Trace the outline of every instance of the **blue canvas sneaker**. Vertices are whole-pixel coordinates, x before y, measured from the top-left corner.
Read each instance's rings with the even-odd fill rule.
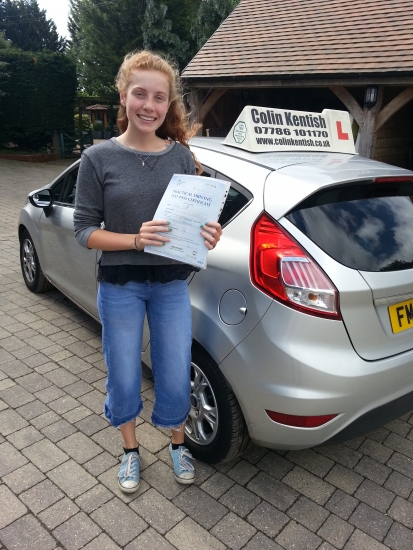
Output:
[[[122,491],[126,493],[130,493],[134,492],[139,488],[140,480],[140,458],[137,452],[131,452],[123,455],[119,472],[118,477],[119,486]]]
[[[191,461],[193,458],[189,451],[183,446],[179,446],[179,448],[175,450],[172,449],[172,444],[169,445],[169,451],[173,461],[175,477],[178,482],[184,484],[193,484],[195,475],[194,472],[194,467]]]

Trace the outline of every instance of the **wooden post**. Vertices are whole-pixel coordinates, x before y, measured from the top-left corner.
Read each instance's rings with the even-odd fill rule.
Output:
[[[201,104],[201,97],[202,91],[198,90],[193,90],[189,93],[187,97],[190,110],[190,120],[191,124],[195,124],[199,122],[199,108]]]
[[[53,152],[59,155],[59,158],[62,158],[62,153],[60,145],[60,141],[59,134],[56,130],[53,132],[52,139]]]
[[[383,100],[383,86],[379,87],[377,103],[371,110],[366,107],[362,110],[358,103],[345,87],[339,86],[332,86],[331,89],[343,103],[354,117],[360,128],[360,138],[359,155],[369,158],[374,157],[374,150],[377,132],[391,117],[407,103],[413,99],[413,87],[411,86],[404,90],[382,109],[381,108]]]
[[[376,139],[375,127],[377,117],[381,109],[383,98],[384,87],[380,86],[378,90],[378,95],[376,105],[370,109],[364,106],[363,113],[363,121],[360,127],[360,134],[359,155],[368,158],[372,158]]]

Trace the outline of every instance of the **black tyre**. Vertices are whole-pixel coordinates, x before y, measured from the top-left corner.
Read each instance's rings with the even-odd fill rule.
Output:
[[[30,291],[38,293],[45,292],[52,288],[51,282],[50,284],[44,276],[39,261],[33,241],[28,231],[24,230],[20,239],[20,260],[23,278],[26,285]]]
[[[194,344],[192,351],[191,378],[191,408],[185,428],[185,444],[194,457],[208,463],[216,463],[229,461],[239,455],[248,447],[250,440],[244,418],[236,397],[222,373],[211,357],[199,345]]]

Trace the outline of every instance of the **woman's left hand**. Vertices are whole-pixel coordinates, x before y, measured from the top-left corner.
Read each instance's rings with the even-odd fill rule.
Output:
[[[222,234],[222,230],[221,225],[217,222],[208,222],[200,227],[202,228],[201,235],[205,238],[204,242],[208,250],[212,250],[216,245],[220,239]]]

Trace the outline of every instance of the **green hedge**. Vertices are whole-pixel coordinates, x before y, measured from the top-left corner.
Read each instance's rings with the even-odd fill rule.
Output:
[[[5,93],[0,98],[0,145],[9,142],[13,142],[23,147],[40,147],[51,140],[51,136],[54,130],[61,130],[67,132],[74,132],[74,121],[73,116],[76,100],[77,77],[74,63],[63,54],[51,52],[27,52],[11,49],[0,50],[0,62],[7,62],[6,69],[8,77],[2,80],[1,90]]]

